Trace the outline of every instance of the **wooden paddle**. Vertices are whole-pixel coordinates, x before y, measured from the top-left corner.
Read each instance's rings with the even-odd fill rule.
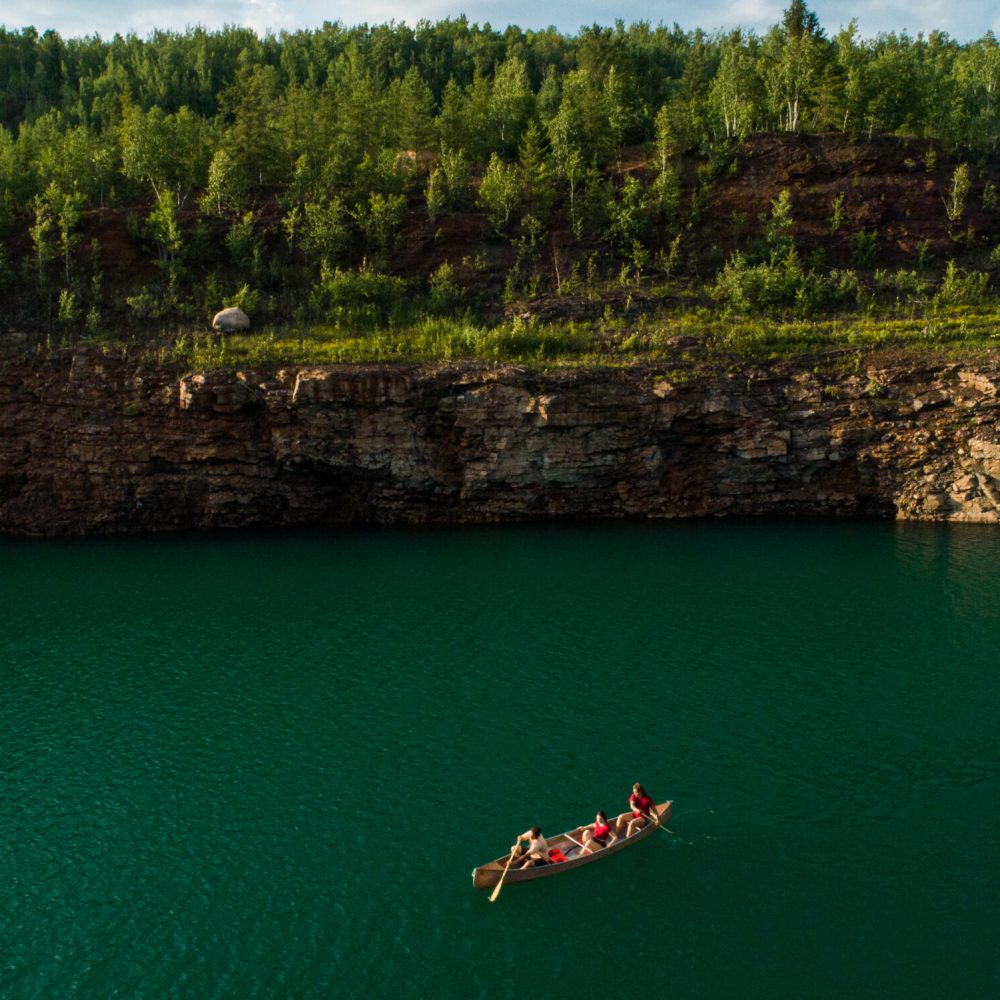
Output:
[[[505,867],[497,884],[489,897],[490,903],[495,902],[499,895],[506,875],[509,870],[514,857],[517,845],[515,845],[512,849],[508,859],[508,863]]]
[[[651,814],[644,814],[648,820],[650,820],[656,826],[671,834],[673,833],[662,823],[662,818],[658,812],[655,817]],[[621,835],[621,839],[625,839],[629,834],[625,833]],[[627,824],[626,825],[626,831],[627,829]]]
[[[581,848],[581,851],[587,850],[584,844],[572,837],[567,832],[561,836],[563,836],[577,846]],[[620,837],[616,834],[614,834],[615,839],[608,844],[601,846],[606,848],[620,839],[625,839],[624,836]],[[593,851],[591,850],[586,853],[593,853]]]
[[[654,821],[654,825],[660,828],[669,834],[673,835],[673,831],[669,830],[662,821],[662,818],[658,812]],[[651,815],[649,818],[652,819]]]

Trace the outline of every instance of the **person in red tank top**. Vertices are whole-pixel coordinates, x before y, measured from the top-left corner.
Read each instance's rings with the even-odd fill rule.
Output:
[[[624,827],[624,837],[631,836],[633,832],[646,826],[652,820],[659,825],[660,819],[654,802],[640,783],[635,783],[629,799],[630,812],[621,813],[616,819],[615,833],[621,836]]]
[[[594,824],[583,828],[577,832],[583,845],[581,855],[593,853],[597,847],[605,847],[617,840],[617,835],[613,833],[605,812],[602,810],[597,812]]]

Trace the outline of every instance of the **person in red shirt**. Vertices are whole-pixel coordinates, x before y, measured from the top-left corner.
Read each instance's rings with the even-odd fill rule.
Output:
[[[625,828],[625,837],[631,836],[633,832],[646,826],[652,819],[658,825],[660,821],[658,812],[654,802],[640,783],[635,783],[629,799],[630,812],[622,813],[617,817],[615,831],[618,836],[622,836],[622,829]]]
[[[617,840],[617,835],[612,831],[605,812],[602,810],[597,812],[594,823],[578,831],[579,837],[583,846],[581,851],[581,855],[593,853],[597,847],[603,848]]]

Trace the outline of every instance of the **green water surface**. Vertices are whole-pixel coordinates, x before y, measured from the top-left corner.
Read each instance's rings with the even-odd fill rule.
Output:
[[[0,997],[14,998],[582,997],[624,992],[684,998],[783,997],[990,997],[1000,995],[1000,668],[1000,532],[995,527],[715,522],[44,543],[0,541],[0,885]],[[633,780],[676,802],[671,831],[566,876],[505,888],[496,905],[471,888],[469,873],[536,821],[550,834],[624,805]]]

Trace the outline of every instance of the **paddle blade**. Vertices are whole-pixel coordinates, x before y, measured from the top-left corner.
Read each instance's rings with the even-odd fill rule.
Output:
[[[513,857],[513,853],[507,863],[495,888],[489,897],[490,903],[495,902],[499,895],[505,878],[510,866]]]
[[[501,877],[490,896],[489,895],[489,900],[491,903],[495,902],[499,895],[502,887],[503,882],[503,878]]]

